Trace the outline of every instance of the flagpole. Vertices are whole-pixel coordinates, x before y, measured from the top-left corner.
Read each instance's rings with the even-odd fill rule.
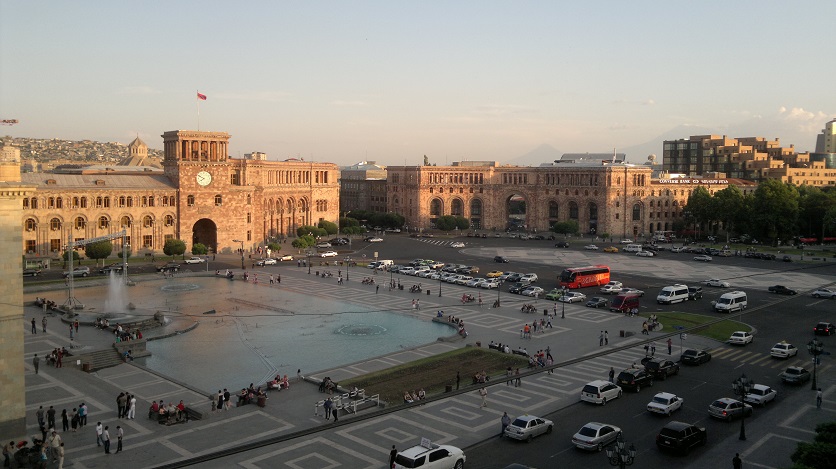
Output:
[[[200,108],[199,106],[200,102],[199,95],[199,91],[196,91],[196,95],[197,115],[197,119],[198,123],[197,130],[200,131]]]

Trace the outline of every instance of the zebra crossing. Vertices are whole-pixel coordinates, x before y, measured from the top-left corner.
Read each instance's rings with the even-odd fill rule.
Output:
[[[720,359],[738,363],[742,366],[757,367],[763,369],[768,369],[775,370],[779,372],[791,366],[799,366],[810,370],[812,366],[812,358],[799,354],[788,359],[780,359],[773,357],[767,352],[749,350],[743,348],[728,346],[724,346],[707,350],[714,359]],[[825,364],[817,367],[818,372],[824,372],[831,368],[832,364]]]

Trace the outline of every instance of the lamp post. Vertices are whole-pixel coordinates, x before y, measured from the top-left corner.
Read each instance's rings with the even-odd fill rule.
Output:
[[[617,436],[615,447],[611,445],[606,448],[606,455],[611,466],[616,466],[622,469],[629,465],[632,465],[635,460],[637,450],[633,444],[630,444],[629,448],[626,447],[626,444],[621,433]]]
[[[348,256],[345,258],[346,264],[346,281],[350,280],[349,279],[349,276],[350,268],[352,260],[350,256]]]
[[[499,284],[497,288],[497,296],[496,305],[497,309],[501,304],[500,300],[501,288],[504,282],[502,279],[499,279]]]
[[[442,297],[442,287],[441,289],[442,283],[442,279],[440,275],[439,276],[439,291],[438,296],[441,297]]]
[[[244,249],[244,241],[242,240],[233,240],[233,242],[240,243],[241,247],[240,249],[241,253],[241,266],[242,270],[245,269]]]
[[[817,366],[819,361],[819,357],[823,352],[823,348],[824,344],[816,338],[813,338],[807,345],[808,352],[813,356],[813,373],[811,390],[817,390]]]
[[[562,307],[561,318],[565,320],[565,307],[566,301],[565,297],[567,293],[567,287],[563,285],[562,289],[562,293],[561,298]]]
[[[745,397],[750,391],[753,383],[744,373],[743,375],[732,383],[733,390],[735,394],[740,396],[740,400],[742,407],[741,424],[739,438],[741,440],[746,440],[745,429],[746,406],[745,401]]]
[[[311,273],[311,257],[312,253],[309,248],[306,253],[307,255],[308,275],[312,274]]]

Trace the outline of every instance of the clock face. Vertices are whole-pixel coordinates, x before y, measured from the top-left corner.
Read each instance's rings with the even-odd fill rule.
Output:
[[[205,171],[200,171],[196,176],[196,180],[198,184],[202,186],[206,186],[211,183],[212,177],[212,176],[209,172]]]

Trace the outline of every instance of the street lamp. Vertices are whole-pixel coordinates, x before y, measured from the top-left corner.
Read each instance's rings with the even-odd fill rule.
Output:
[[[743,375],[732,383],[733,390],[735,394],[740,396],[741,408],[742,413],[741,416],[741,424],[739,438],[741,440],[746,440],[745,429],[745,421],[746,411],[745,396],[751,391],[751,387],[753,383],[744,373]]]
[[[352,260],[350,256],[348,256],[345,258],[346,264],[346,281],[350,280],[349,279],[349,276],[350,268]]]
[[[240,248],[241,254],[241,265],[242,270],[245,269],[244,249],[244,241],[242,240],[233,240],[233,242],[240,243],[241,245],[241,250]]]
[[[813,365],[812,390],[817,390],[817,367],[819,360],[819,356],[823,354],[823,348],[824,344],[816,338],[813,338],[807,345],[808,352],[813,356]]]
[[[562,309],[561,318],[565,320],[565,308],[566,300],[565,296],[566,296],[568,290],[566,286],[563,286],[562,289],[561,301],[562,303]]]
[[[306,251],[307,256],[308,274],[309,276],[311,273],[311,257],[312,253],[310,249]]]
[[[626,448],[626,444],[621,433],[620,432],[616,440],[615,448],[611,445],[606,448],[606,455],[611,466],[616,466],[622,469],[629,465],[632,465],[635,460],[637,450],[633,444],[631,443],[629,448]]]
[[[438,296],[441,297],[442,297],[442,291],[441,287],[442,285],[442,279],[440,275],[439,276],[439,291]]]
[[[500,298],[501,288],[504,282],[502,279],[499,279],[499,284],[497,288],[497,296],[496,305],[497,309],[501,305]]]

